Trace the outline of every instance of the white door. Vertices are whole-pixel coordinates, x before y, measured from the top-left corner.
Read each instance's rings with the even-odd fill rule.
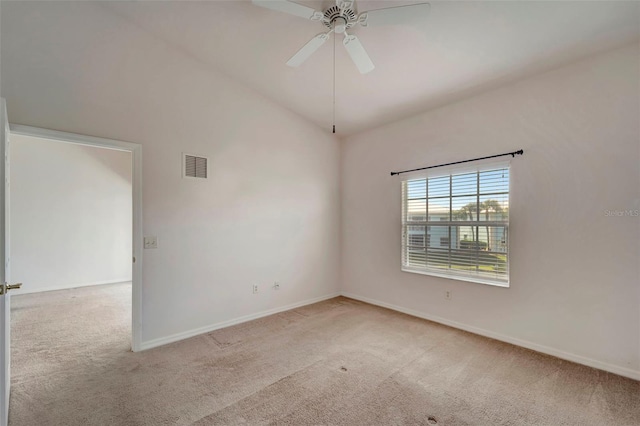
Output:
[[[0,177],[4,183],[0,185],[1,200],[0,211],[0,259],[3,259],[4,267],[0,267],[0,407],[0,426],[6,426],[8,422],[9,399],[10,393],[10,296],[7,291],[13,288],[19,288],[21,285],[7,285],[10,281],[10,227],[9,202],[10,198],[9,165],[9,127],[5,99],[0,98]]]

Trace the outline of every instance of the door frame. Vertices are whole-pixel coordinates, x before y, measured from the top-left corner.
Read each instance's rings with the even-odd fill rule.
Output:
[[[48,139],[61,142],[104,148],[128,152],[132,153],[132,205],[133,209],[132,226],[132,323],[131,345],[133,353],[141,350],[142,336],[142,267],[143,263],[142,188],[142,144],[57,131],[10,123],[10,133],[20,135]]]
[[[10,201],[10,164],[9,160],[10,144],[10,133],[5,99],[0,97],[0,140],[0,171],[2,176],[0,186],[0,258],[3,264],[0,268],[0,284],[5,283],[11,284],[10,269],[10,226],[10,209],[7,208]],[[10,395],[10,363],[11,355],[10,346],[11,340],[10,333],[11,329],[10,324],[10,293],[5,292],[0,298],[0,375],[3,379],[0,391],[0,425],[6,426],[8,422]]]

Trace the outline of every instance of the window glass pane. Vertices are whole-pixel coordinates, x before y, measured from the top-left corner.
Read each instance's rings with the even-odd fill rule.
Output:
[[[445,271],[449,269],[449,251],[441,249],[427,249],[427,265],[429,268],[438,270]]]
[[[504,226],[478,226],[478,240],[479,250],[490,252],[503,253],[507,253],[507,228]]]
[[[495,234],[491,235],[493,239],[491,245],[491,249],[493,252],[504,253],[508,253],[508,227],[493,227]]]
[[[450,200],[449,198],[444,198],[440,199],[429,199],[429,209],[428,213],[429,217],[429,221],[448,221],[450,217],[450,210],[449,206]]]
[[[499,169],[501,170],[484,171],[480,173],[480,194],[501,193],[508,192],[509,188],[509,173],[508,169]]]
[[[452,209],[453,211],[452,220],[457,221],[477,221],[478,217],[477,196],[472,196],[452,197],[451,201],[452,203]]]
[[[425,221],[426,217],[426,199],[417,199],[413,200],[407,200],[407,221],[413,222],[416,221]]]
[[[477,193],[477,187],[478,173],[470,173],[472,174],[454,175],[452,177],[452,195],[473,195]]]
[[[449,243],[445,240],[449,238],[449,226],[430,226],[427,233],[429,237],[429,248],[442,248],[449,249]]]
[[[421,179],[419,180],[415,180],[407,181],[407,199],[426,198],[426,179]]]
[[[497,195],[484,195],[480,197],[480,215],[479,220],[484,221],[502,221],[508,219],[508,194],[499,194]]]
[[[483,273],[487,275],[491,274],[497,276],[502,276],[506,275],[507,267],[507,261],[506,254],[499,254],[481,251],[478,254],[478,271]]]
[[[424,248],[420,249],[418,248],[408,247],[407,249],[406,260],[407,266],[414,267],[420,267],[424,268],[426,265],[426,252]]]
[[[456,249],[452,250],[451,259],[451,269],[459,271],[476,271],[477,251],[473,250]]]
[[[456,226],[457,239],[456,248],[463,249],[475,249],[477,246],[476,242],[477,240],[477,235],[476,233],[477,227],[473,226]]]
[[[408,246],[425,248],[426,240],[425,226],[408,226],[407,237],[407,244]]]
[[[432,178],[428,179],[428,192],[429,198],[438,197],[450,197],[450,187],[449,176],[444,176],[442,177]]]

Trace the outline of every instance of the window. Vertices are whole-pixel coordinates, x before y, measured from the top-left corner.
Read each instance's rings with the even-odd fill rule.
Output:
[[[402,270],[508,287],[509,279],[508,230],[509,226],[509,165],[493,165],[470,172],[442,174],[402,181],[402,216]]]

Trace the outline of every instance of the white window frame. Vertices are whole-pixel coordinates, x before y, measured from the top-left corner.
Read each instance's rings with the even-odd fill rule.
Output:
[[[428,186],[428,179],[441,178],[445,176],[452,176],[471,173],[478,173],[496,170],[505,169],[509,171],[509,176],[507,192],[509,199],[512,191],[510,167],[509,161],[490,162],[480,163],[470,166],[440,168],[408,174],[402,177],[402,216],[401,233],[402,237],[401,248],[401,270],[405,272],[414,273],[451,279],[503,287],[510,287],[510,260],[509,240],[510,236],[509,227],[509,210],[505,220],[480,220],[480,216],[473,221],[468,221],[450,220],[442,221],[440,217],[429,218],[429,212],[427,211],[426,221],[407,221],[408,200],[407,195],[407,182],[423,179]],[[473,226],[482,227],[491,226],[504,227],[506,234],[505,244],[506,248],[506,261],[504,277],[497,273],[494,278],[485,272],[480,272],[478,267],[475,272],[462,272],[451,267],[451,259],[448,260],[450,269],[430,268],[425,260],[425,266],[417,266],[409,264],[408,256],[409,226],[425,226],[425,243],[429,238],[427,233],[430,226],[447,226],[452,230],[464,226]],[[431,242],[441,242],[440,235],[430,235]],[[484,195],[478,185],[475,195],[479,198]],[[427,244],[425,244],[425,257],[428,253]],[[451,192],[448,198],[453,198]],[[428,197],[424,203],[428,204]],[[453,235],[450,230],[449,236]],[[450,245],[448,250],[452,250]]]

